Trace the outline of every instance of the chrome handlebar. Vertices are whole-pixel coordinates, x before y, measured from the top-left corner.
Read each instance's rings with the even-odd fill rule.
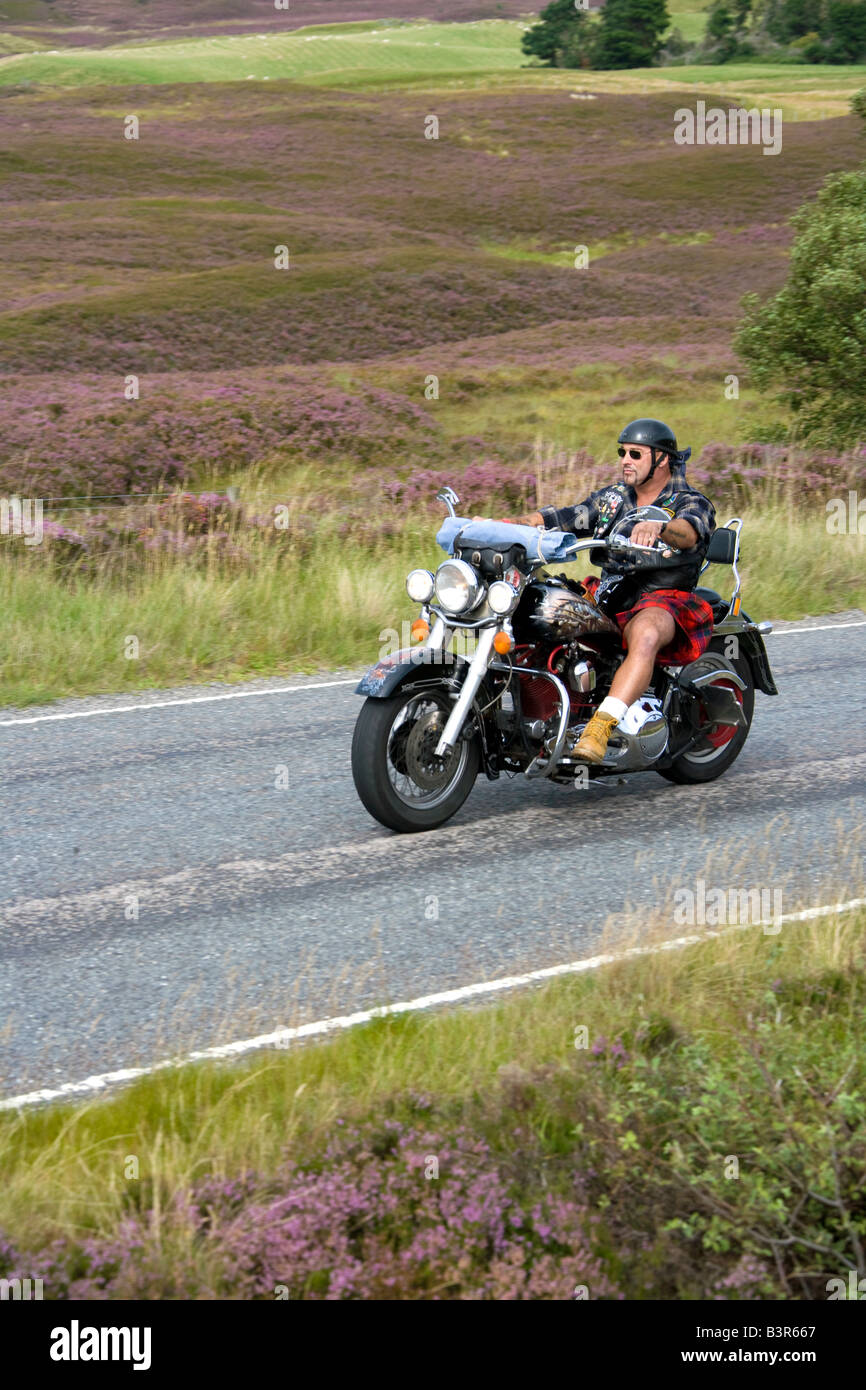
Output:
[[[597,548],[603,548],[613,551],[625,552],[632,551],[656,555],[665,560],[674,558],[678,553],[676,549],[661,543],[650,546],[630,543],[627,539],[616,536],[609,540],[590,538],[576,541],[574,545],[566,548],[575,555],[580,551]]]

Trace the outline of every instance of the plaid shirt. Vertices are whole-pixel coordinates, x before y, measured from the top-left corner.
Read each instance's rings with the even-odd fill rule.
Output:
[[[668,511],[671,517],[689,522],[697,533],[698,541],[694,547],[683,551],[683,575],[676,580],[675,587],[690,590],[695,586],[715,525],[715,509],[707,497],[693,489],[686,480],[684,467],[674,464],[671,469],[671,478],[651,504]],[[635,489],[629,485],[621,483],[592,492],[584,501],[573,506],[540,508],[545,527],[571,532],[578,536],[606,537],[615,521],[638,506]],[[646,572],[642,573],[639,593],[666,583],[661,570],[657,578],[653,578]],[[622,573],[619,566],[602,570],[603,580]],[[666,587],[670,587],[676,575],[669,570]]]
[[[540,513],[546,527],[571,532],[578,536],[592,535],[600,538],[606,536],[618,514],[638,508],[636,490],[630,485],[621,483],[592,492],[586,500],[571,507],[542,507]],[[653,504],[670,512],[671,517],[686,520],[693,526],[705,551],[715,527],[715,509],[709,499],[691,487],[686,480],[684,468],[673,465],[669,482],[654,500]]]

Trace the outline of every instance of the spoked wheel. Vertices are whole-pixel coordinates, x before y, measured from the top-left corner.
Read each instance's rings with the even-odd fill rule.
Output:
[[[481,765],[477,737],[460,743],[442,758],[434,753],[452,706],[446,691],[428,690],[421,692],[403,691],[389,699],[367,699],[356,722],[352,746],[352,770],[356,789],[366,809],[383,825],[400,833],[438,828],[454,815],[468,796]]]
[[[732,681],[721,678],[715,685],[732,691],[746,719],[746,726],[715,723],[707,725],[699,742],[691,749],[674,760],[670,767],[657,769],[662,777],[679,784],[697,784],[714,780],[729,768],[737,758],[747,739],[753,716],[755,692],[749,661],[739,658],[732,661],[737,673],[746,684],[746,689],[742,692]],[[699,703],[701,718],[709,718],[705,707]]]

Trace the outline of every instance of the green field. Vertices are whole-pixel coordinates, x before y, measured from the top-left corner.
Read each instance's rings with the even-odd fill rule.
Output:
[[[496,20],[465,24],[411,24],[324,26],[289,33],[180,40],[112,48],[66,50],[17,56],[0,64],[0,83],[34,82],[39,84],[69,86],[118,83],[179,83],[287,79],[300,82],[345,85],[368,81],[389,82],[511,71],[526,62],[518,44],[523,27],[515,22]]]
[[[26,565],[5,546],[0,553],[0,596],[6,633],[2,663],[2,700],[17,707],[75,694],[126,692],[214,679],[233,681],[249,677],[367,666],[379,656],[383,632],[410,622],[418,613],[405,594],[405,574],[418,565],[436,566],[445,556],[435,545],[436,513],[410,518],[377,545],[375,511],[371,511],[367,537],[356,543],[343,540],[336,551],[331,538],[345,514],[334,503],[278,549],[265,537],[250,542],[247,564],[240,567],[222,562],[216,543],[195,565],[173,556],[156,557],[147,565],[63,576],[45,547],[35,549]],[[866,536],[840,536],[828,547],[823,510],[773,502],[769,495],[746,509],[720,503],[721,521],[745,510],[743,590],[745,608],[755,618],[789,618],[866,606]],[[708,573],[705,581],[728,595],[733,585],[729,568]],[[303,511],[302,485],[287,478],[278,492]],[[139,637],[139,659],[125,659],[125,634]],[[264,510],[275,489],[250,497],[251,511]],[[577,501],[589,488],[569,487],[564,496]],[[589,568],[584,560],[567,571],[580,578]],[[485,499],[463,495],[471,511]],[[563,500],[563,494],[545,491],[547,500]]]
[[[692,3],[687,0],[668,0],[667,8],[671,19],[670,32],[677,30],[688,43],[696,43],[703,37],[705,30],[707,17],[705,11],[705,6]]]
[[[518,83],[548,89],[575,87],[580,91],[634,93],[683,88],[713,90],[757,104],[780,104],[788,119],[813,119],[846,113],[850,95],[863,85],[864,68],[747,64],[670,67],[611,72],[553,71],[531,67],[519,46],[526,24],[510,19],[443,24],[403,21],[318,26],[292,32],[141,42],[102,48],[78,48],[18,53],[34,41],[8,36],[7,58],[0,58],[0,85],[66,87],[112,84],[152,84],[287,80],[316,86],[381,88],[391,86],[452,87]],[[673,12],[672,22],[691,41],[703,32],[704,13],[698,8]]]
[[[8,55],[22,54],[39,50],[43,46],[37,41],[13,34],[0,31],[0,61]]]

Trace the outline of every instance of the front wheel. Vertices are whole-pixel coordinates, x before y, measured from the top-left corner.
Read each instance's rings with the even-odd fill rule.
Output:
[[[388,699],[368,698],[362,707],[354,731],[351,760],[356,790],[365,807],[382,825],[399,832],[414,832],[438,828],[453,816],[467,798],[480,768],[480,753],[477,736],[461,742],[441,759],[434,752],[451,709],[451,702],[445,690],[403,691]]]

